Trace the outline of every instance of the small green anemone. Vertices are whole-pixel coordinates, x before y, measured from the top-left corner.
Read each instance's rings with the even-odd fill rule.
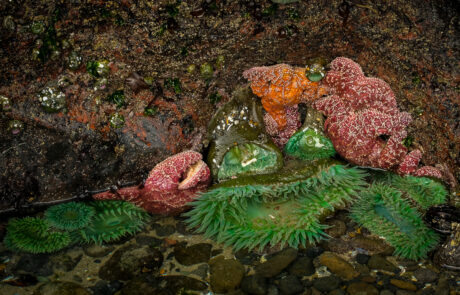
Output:
[[[405,258],[417,260],[426,257],[428,252],[436,246],[439,240],[439,236],[425,225],[420,215],[415,209],[410,206],[409,202],[402,197],[402,193],[396,189],[382,183],[375,183],[366,190],[361,192],[359,200],[357,200],[351,209],[351,218],[368,229],[374,234],[384,237],[388,243],[395,248],[394,254]]]
[[[145,225],[149,217],[149,214],[141,208],[129,202],[114,200],[108,201],[95,201],[88,204],[93,207],[96,213],[90,222],[86,227],[78,230],[73,234],[76,239],[86,243],[90,243],[103,244],[101,243],[117,240],[124,236],[133,234],[141,230]]]
[[[16,251],[23,251],[36,254],[41,253],[49,253],[57,251],[69,245],[71,241],[69,233],[63,232],[59,232],[51,230],[47,221],[36,217],[27,217],[20,219],[11,219],[8,224],[7,229],[7,233],[4,240],[4,244],[10,249]]]
[[[46,210],[45,215],[46,220],[53,226],[59,229],[72,231],[83,227],[87,225],[95,214],[95,209],[81,202],[70,202],[66,203],[57,205],[51,207]]]
[[[311,128],[307,128],[299,131],[294,134],[289,140],[285,147],[286,154],[305,160],[312,160],[316,159],[329,158],[335,154],[335,150],[332,143],[321,131]]]
[[[326,137],[323,131],[324,116],[319,112],[311,108],[307,110],[305,121],[301,129],[292,136],[287,143],[284,150],[286,154],[304,160],[314,160],[332,157],[336,152],[330,139]]]
[[[214,237],[218,242],[233,246],[235,250],[246,248],[251,249],[257,247],[261,249],[268,245],[274,246],[278,244],[283,247],[287,244],[292,247],[304,246],[307,242],[314,243],[328,236],[322,230],[327,227],[321,224],[321,219],[338,207],[342,207],[365,185],[364,178],[366,174],[357,168],[348,168],[329,160],[320,160],[306,165],[302,165],[300,169],[294,169],[288,162],[282,170],[272,174],[245,176],[220,183],[201,195],[197,200],[192,203],[193,209],[184,215],[188,217],[186,222],[192,227],[197,227],[197,231],[203,232],[206,237]]]
[[[282,154],[274,144],[267,143],[267,144],[246,143],[244,144],[240,144],[231,148],[225,155],[218,173],[218,177],[219,181],[232,177],[244,175],[269,173],[280,169],[282,165]]]

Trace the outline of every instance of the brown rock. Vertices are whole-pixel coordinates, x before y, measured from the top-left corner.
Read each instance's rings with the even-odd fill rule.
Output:
[[[367,250],[370,254],[377,254],[390,255],[394,252],[394,248],[387,244],[384,240],[380,239],[366,237],[362,235],[357,235],[351,242],[351,243],[355,248],[359,248]]]
[[[245,272],[244,266],[237,260],[233,259],[226,259],[221,255],[214,258],[209,261],[210,269],[210,282],[212,290],[217,293],[226,293],[235,290],[240,284]]]
[[[349,285],[347,289],[348,294],[353,295],[377,295],[380,293],[379,292],[373,285],[362,282],[357,282]]]
[[[330,271],[346,280],[349,280],[356,277],[360,275],[349,262],[345,261],[344,259],[333,253],[329,252],[324,252],[319,258],[320,263],[328,268]]]
[[[391,279],[390,282],[393,285],[401,289],[409,290],[412,291],[416,291],[417,289],[417,287],[413,284],[410,282],[397,279]]]
[[[255,273],[263,277],[272,277],[278,275],[284,269],[293,261],[297,258],[298,251],[292,248],[288,248],[281,251],[270,258],[265,262],[255,267]]]
[[[343,221],[335,219],[331,219],[333,220],[329,220],[325,223],[330,227],[324,231],[330,236],[334,238],[338,238],[346,233],[346,229],[347,229],[345,224]]]

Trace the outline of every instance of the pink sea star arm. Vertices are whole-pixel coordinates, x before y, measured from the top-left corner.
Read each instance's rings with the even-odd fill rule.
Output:
[[[183,175],[186,171],[188,167],[202,159],[202,155],[200,153],[192,151],[185,151],[168,158],[155,166],[149,174],[145,184],[146,187],[160,191],[169,191],[177,189],[179,183]]]

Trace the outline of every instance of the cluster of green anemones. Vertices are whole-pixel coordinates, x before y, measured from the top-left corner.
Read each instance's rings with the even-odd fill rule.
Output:
[[[131,203],[123,201],[95,201],[87,204],[73,202],[52,206],[45,213],[45,218],[29,217],[18,219],[11,219],[8,224],[7,229],[7,233],[4,240],[5,245],[12,250],[34,253],[48,253],[57,251],[75,243],[94,243],[99,244],[116,240],[126,235],[133,234],[143,228],[149,217],[147,212]]]
[[[334,211],[335,208],[344,207],[365,184],[364,179],[366,173],[356,168],[348,168],[342,165],[337,165],[329,160],[319,160],[305,167],[304,171],[288,169],[271,174],[242,177],[224,182],[217,185],[201,195],[199,199],[191,204],[195,207],[185,215],[189,217],[187,221],[191,227],[197,227],[197,231],[202,232],[208,237],[214,237],[219,242],[234,246],[235,251],[242,248],[257,248],[262,249],[268,245],[274,245],[298,247],[309,242],[313,243],[327,237],[323,230],[327,227],[321,224],[322,218]]]

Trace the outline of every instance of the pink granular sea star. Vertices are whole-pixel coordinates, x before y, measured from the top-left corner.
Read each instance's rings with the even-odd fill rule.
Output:
[[[389,85],[381,79],[365,77],[360,66],[348,58],[340,57],[331,62],[331,69],[327,74],[323,82],[329,89],[330,95],[313,102],[313,106],[327,116],[324,128],[338,153],[353,164],[387,169],[394,169],[401,174],[409,174],[442,178],[442,173],[436,168],[428,166],[417,168],[422,155],[418,149],[408,153],[407,149],[402,143],[407,134],[406,127],[411,123],[412,119],[409,113],[399,111],[394,94]]]
[[[156,165],[151,171],[143,186],[138,186],[123,188],[114,192],[108,191],[94,195],[93,197],[98,200],[113,199],[123,200],[131,202],[143,208],[150,213],[166,215],[175,215],[181,213],[187,208],[187,204],[196,198],[198,193],[206,189],[210,182],[210,171],[206,163],[202,161],[202,155],[194,151],[185,151],[170,157]]]

